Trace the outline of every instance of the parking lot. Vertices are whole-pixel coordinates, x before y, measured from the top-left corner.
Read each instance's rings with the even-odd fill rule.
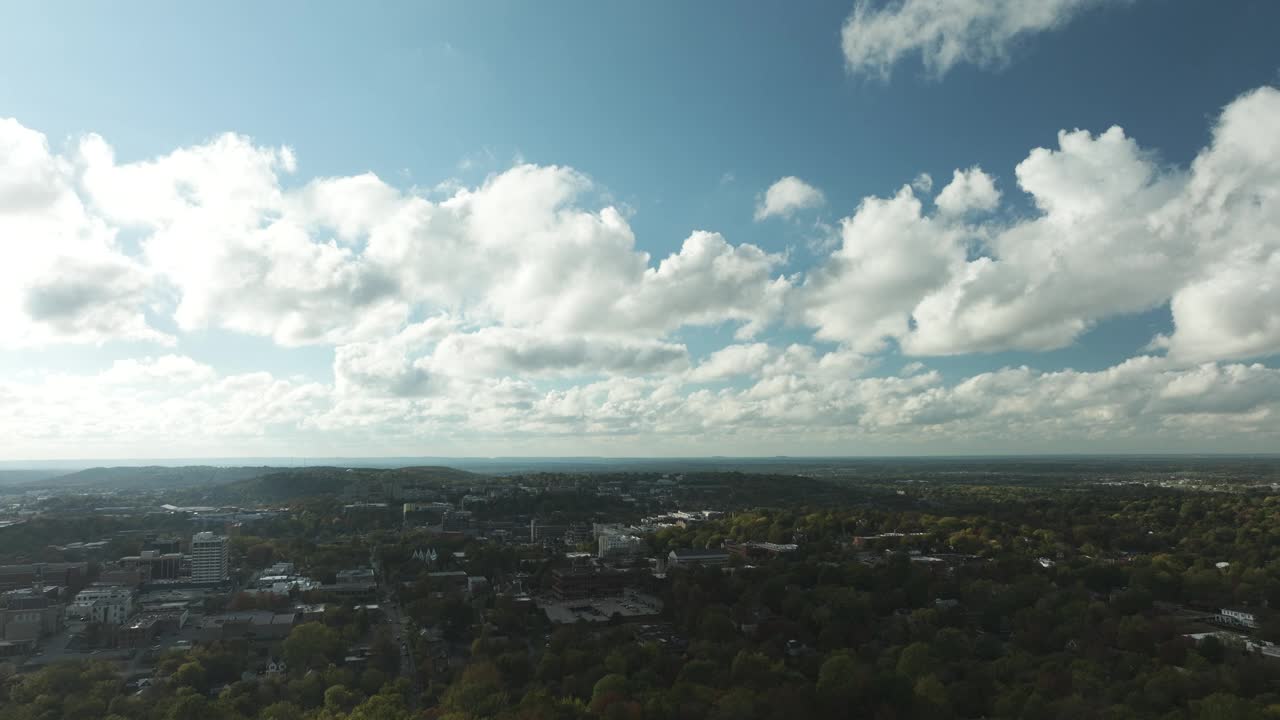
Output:
[[[651,617],[662,612],[662,602],[657,598],[646,594],[628,591],[623,596],[580,600],[560,601],[550,598],[538,601],[538,605],[552,622],[559,624],[571,624],[579,621],[596,622],[607,622],[617,615],[623,619]]]

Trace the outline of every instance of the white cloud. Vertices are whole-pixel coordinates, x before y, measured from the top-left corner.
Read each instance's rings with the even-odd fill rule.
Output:
[[[1198,270],[1192,280],[1174,292],[1171,305],[1176,330],[1171,337],[1161,339],[1173,356],[1190,360],[1259,356],[1280,353],[1280,222],[1280,90],[1265,87],[1244,95],[1226,108],[1215,130],[1212,144],[1195,159],[1187,186],[1177,201],[1151,221],[1162,234],[1190,233],[1195,240]]]
[[[935,372],[919,369],[905,376],[863,377],[864,360],[848,351],[817,352],[813,347],[795,345],[769,352],[773,360],[740,364],[756,379],[746,388],[705,389],[674,376],[614,377],[545,390],[511,378],[455,377],[428,394],[400,396],[273,377],[265,373],[223,375],[180,355],[124,362],[96,375],[49,374],[31,381],[0,380],[0,431],[14,446],[36,455],[148,454],[160,446],[172,454],[332,454],[375,448],[390,454],[422,454],[463,441],[474,453],[504,453],[533,438],[543,453],[567,452],[587,446],[618,455],[691,445],[705,453],[709,446],[745,453],[883,451],[947,452],[958,448],[995,452],[1128,448],[1260,450],[1280,441],[1280,371],[1260,365],[1206,363],[1188,367],[1160,357],[1139,357],[1097,372],[1038,372],[1025,367],[1005,368],[948,384]],[[744,355],[766,354],[751,345]]]
[[[344,397],[373,396],[407,397],[425,395],[441,391],[440,383],[417,359],[415,353],[421,347],[433,345],[452,331],[454,326],[449,318],[441,316],[411,326],[391,337],[379,340],[345,344],[335,348],[333,371],[336,391]]]
[[[955,170],[952,179],[935,198],[935,203],[941,212],[950,215],[962,215],[968,212],[979,211],[990,211],[996,207],[1000,198],[1000,192],[996,189],[993,178],[975,166],[967,170]]]
[[[171,344],[174,339],[152,327],[143,313],[152,280],[147,268],[123,252],[117,240],[117,230],[88,211],[74,190],[75,169],[71,161],[51,154],[45,136],[10,119],[0,118],[0,275],[0,342],[13,346],[29,346],[56,343],[101,343],[114,339],[143,340]]]
[[[753,375],[760,371],[773,354],[772,348],[766,343],[728,345],[712,353],[688,374],[689,380],[696,383],[713,382],[738,376]]]
[[[950,225],[922,214],[922,206],[909,186],[904,186],[892,199],[865,198],[854,215],[842,221],[841,245],[823,266],[811,273],[802,290],[800,314],[803,322],[815,327],[819,338],[846,343],[861,352],[880,350],[886,337],[904,337],[910,330],[911,313],[922,297],[939,290],[964,262],[963,232]]]
[[[440,202],[394,188],[372,174],[315,179],[296,189],[283,188],[281,176],[298,167],[292,149],[259,147],[243,136],[228,134],[145,161],[120,163],[104,138],[86,135],[71,157],[54,156],[40,135],[8,120],[1,129],[6,149],[0,168],[0,227],[15,245],[7,271],[18,279],[8,283],[0,318],[5,334],[27,344],[64,341],[105,342],[119,337],[173,342],[149,326],[142,307],[170,315],[183,332],[212,327],[270,337],[280,345],[361,343],[394,334],[417,314],[448,311],[472,326],[494,325],[564,334],[611,335],[654,341],[682,326],[736,322],[744,336],[758,332],[779,314],[790,282],[773,274],[786,258],[746,245],[732,245],[715,233],[693,233],[678,252],[653,265],[639,249],[624,214],[610,205],[594,210],[582,206],[597,191],[588,177],[569,168],[521,165],[488,178],[479,188],[458,188]],[[118,227],[140,237],[141,252],[125,253],[115,242]]]
[[[291,150],[255,147],[247,137],[225,134],[204,145],[183,148],[150,161],[118,164],[105,140],[91,135],[80,144],[85,164],[83,183],[95,208],[111,220],[149,232],[143,243],[145,260],[179,295],[174,317],[184,331],[214,326],[249,334],[270,336],[283,345],[334,342],[394,331],[409,315],[392,273],[364,261],[353,248],[311,235],[316,226],[332,227],[347,244],[369,223],[364,217],[387,211],[396,193],[370,176],[315,181],[293,196],[280,189],[279,174],[297,166]]]
[[[821,191],[798,178],[793,176],[786,176],[773,183],[758,200],[754,216],[756,222],[774,216],[789,217],[799,210],[820,207],[825,203],[825,197]]]
[[[1280,92],[1266,87],[1231,102],[1191,167],[1165,165],[1121,129],[1062,131],[1053,147],[1033,149],[1012,173],[1030,209],[1003,212],[993,178],[977,166],[955,172],[930,205],[932,182],[919,179],[888,197],[867,197],[839,226],[838,248],[802,274],[784,274],[789,258],[700,229],[664,258],[642,251],[625,212],[608,204],[590,178],[568,167],[521,165],[441,196],[397,189],[372,174],[285,182],[298,163],[289,148],[265,148],[232,134],[142,162],[118,163],[106,141],[91,135],[63,156],[50,151],[44,137],[11,121],[0,121],[0,342],[12,347],[120,339],[174,342],[156,327],[218,328],[271,338],[280,345],[333,345],[333,383],[259,373],[229,375],[179,354],[119,362],[101,373],[0,380],[0,429],[28,454],[68,454],[113,447],[233,448],[230,455],[300,444],[357,454],[413,452],[425,438],[490,453],[549,437],[536,452],[574,451],[655,452],[654,438],[673,451],[854,452],[878,448],[1066,449],[1071,442],[1129,442],[1130,446],[1276,440],[1280,370],[1223,361],[1280,354]],[[871,377],[878,353],[895,343],[906,354],[935,355],[1063,347],[1103,318],[1161,307],[1170,305],[1175,329],[1153,343],[1166,357],[1143,357],[1092,373],[1008,368],[952,382],[920,365],[892,377]],[[722,327],[736,338],[692,365],[682,329]],[[814,337],[785,345],[765,331],[781,319],[812,330]],[[785,214],[799,205],[779,199],[772,209]]]
[[[0,403],[7,408],[0,420],[0,431],[9,435],[14,451],[29,457],[110,457],[131,454],[136,457],[162,454],[197,455],[213,447],[244,448],[240,453],[260,449],[289,454],[288,446],[308,433],[309,417],[329,407],[331,390],[322,385],[277,379],[265,373],[218,376],[211,368],[181,355],[118,362],[101,374],[48,374],[29,384],[0,379]]]
[[[400,282],[406,293],[425,303],[459,309],[472,321],[565,334],[660,336],[684,325],[706,325],[729,321],[744,322],[747,334],[767,325],[780,310],[789,282],[772,274],[785,259],[748,244],[734,246],[715,233],[694,232],[678,251],[652,267],[648,254],[638,251],[630,226],[620,212],[611,206],[592,213],[574,204],[593,188],[588,178],[568,168],[520,166],[492,178],[478,189],[461,192],[436,206],[418,198],[408,201],[402,211],[371,230],[366,257],[383,267],[400,269]]]
[[[1264,356],[1280,352],[1280,321],[1276,321],[1276,285],[1269,281],[1280,262],[1280,151],[1273,137],[1280,134],[1280,92],[1266,87],[1234,101],[1224,112],[1213,138],[1188,171],[1161,165],[1117,126],[1097,135],[1081,130],[1060,132],[1057,149],[1036,148],[1015,169],[1019,187],[1030,195],[1040,213],[1019,221],[966,223],[963,211],[994,208],[998,197],[988,175],[977,169],[959,171],[938,197],[938,213],[927,215],[909,187],[889,199],[869,198],[843,223],[842,244],[826,264],[810,274],[797,300],[798,316],[824,339],[843,342],[866,352],[893,338],[910,355],[941,355],[1016,349],[1045,350],[1066,346],[1102,318],[1147,310],[1171,301],[1176,331],[1155,343],[1183,361]]]
[[[681,345],[658,341],[646,341],[579,335],[557,337],[529,331],[506,328],[487,328],[471,333],[456,333],[443,338],[424,363],[429,369],[453,376],[498,377],[513,375],[519,377],[535,377],[548,374],[577,375],[600,373],[628,375],[640,375],[675,372],[684,369],[688,363],[687,350]]]
[[[980,66],[996,66],[1007,62],[1014,47],[1026,38],[1061,27],[1085,10],[1108,4],[1119,4],[1123,0],[892,0],[877,7],[868,0],[857,0],[842,29],[842,46],[847,68],[851,73],[873,75],[888,79],[894,66],[904,58],[918,53],[928,71],[937,78],[944,75],[957,64],[968,63]]]

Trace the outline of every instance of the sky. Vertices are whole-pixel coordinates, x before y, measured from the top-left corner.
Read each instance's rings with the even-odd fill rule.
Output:
[[[1270,0],[990,0],[844,0],[840,2],[524,2],[28,3],[0,1],[0,460],[151,457],[863,455],[1184,452],[1273,452],[1280,447],[1280,88],[1280,5]]]

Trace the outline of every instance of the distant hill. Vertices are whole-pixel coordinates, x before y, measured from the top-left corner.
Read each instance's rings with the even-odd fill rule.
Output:
[[[357,485],[371,483],[381,484],[391,481],[429,482],[443,486],[456,483],[469,483],[487,480],[486,476],[446,467],[416,467],[389,469],[371,468],[304,467],[300,468],[270,469],[264,474],[215,487],[200,496],[204,502],[233,504],[276,503],[307,497],[328,496],[340,496]]]
[[[0,486],[9,486],[29,483],[54,477],[65,474],[64,471],[49,469],[20,469],[18,470],[0,470]]]
[[[260,476],[275,469],[267,467],[240,467],[184,466],[174,467],[147,466],[143,467],[98,467],[30,482],[27,486],[34,489],[79,489],[160,490],[222,485]]]

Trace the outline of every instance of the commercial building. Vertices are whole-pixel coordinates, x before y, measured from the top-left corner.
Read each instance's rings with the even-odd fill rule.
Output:
[[[175,537],[161,536],[155,533],[149,533],[143,537],[142,551],[154,551],[162,555],[167,554],[181,554],[181,540]]]
[[[555,596],[560,602],[622,595],[629,579],[628,573],[601,568],[578,566],[579,567],[558,568],[552,571],[552,588]]]
[[[8,608],[0,611],[0,631],[5,641],[25,641],[56,633],[61,629],[63,615],[61,606],[50,603],[48,599],[42,596],[34,595],[24,601],[10,604]]]
[[[574,545],[591,542],[593,538],[591,526],[584,523],[575,523],[566,528],[564,539],[567,544]]]
[[[87,562],[68,562],[66,563],[37,563],[0,566],[0,591],[30,587],[37,584],[67,586],[79,586],[87,576]]]
[[[123,625],[132,613],[133,607],[133,594],[130,589],[117,585],[99,585],[95,584],[79,592],[67,610],[68,615],[80,616],[92,622],[113,625]]]
[[[1243,628],[1256,629],[1258,625],[1257,619],[1255,614],[1252,610],[1235,608],[1222,608],[1219,615],[1219,621],[1225,624]]]
[[[464,510],[451,510],[444,512],[441,521],[441,530],[444,532],[463,532],[471,528],[473,512]]]
[[[374,570],[369,567],[360,567],[356,568],[339,570],[336,574],[336,583],[354,583],[358,582],[371,583],[376,582],[376,576]]]
[[[435,525],[442,523],[445,513],[453,509],[452,504],[445,502],[407,502],[402,505],[402,513],[403,523],[407,526]]]
[[[208,532],[200,532],[193,536],[191,544],[192,571],[191,578],[194,583],[218,583],[227,580],[229,573],[229,543],[227,537]]]
[[[371,581],[365,582],[355,582],[328,584],[322,584],[315,590],[345,599],[365,601],[376,599],[377,595],[377,584]]]
[[[748,542],[738,543],[726,541],[724,547],[730,553],[742,557],[752,559],[768,557],[795,552],[799,548],[796,543]]]
[[[296,612],[276,613],[268,611],[248,611],[206,616],[195,625],[194,633],[203,642],[224,641],[237,638],[260,641],[279,641],[287,637],[299,618]]]
[[[442,592],[453,591],[461,592],[467,590],[468,580],[468,574],[464,571],[459,570],[455,571],[438,571],[428,573],[429,582],[432,588]]]
[[[668,567],[673,568],[695,566],[704,566],[717,567],[727,565],[729,558],[729,553],[723,550],[701,549],[682,549],[671,551],[668,556]]]
[[[568,526],[561,524],[549,524],[541,522],[536,518],[530,519],[530,542],[545,542],[550,541],[554,542],[561,541],[568,530]]]
[[[600,534],[597,539],[598,551],[598,557],[602,559],[613,557],[626,557],[641,554],[645,548],[642,539],[636,536],[618,533]]]

